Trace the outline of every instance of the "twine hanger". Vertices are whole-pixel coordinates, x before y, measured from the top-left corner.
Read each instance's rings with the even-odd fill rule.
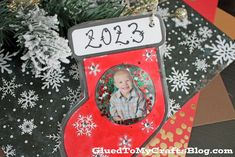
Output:
[[[167,0],[150,0],[148,4],[144,4],[141,0],[124,0],[123,3],[127,6],[128,10],[132,12],[134,14],[139,14],[145,12],[145,11],[153,13],[152,14],[152,16],[150,20],[150,26],[153,27],[154,25],[154,20],[153,22],[154,17],[157,13],[158,5],[164,2],[169,1]],[[174,13],[167,16],[163,16],[162,18],[167,17],[175,17],[182,21],[183,20],[188,17],[187,10],[184,8],[177,8]],[[131,5],[138,2],[143,3],[143,4],[143,5],[136,8],[135,8]]]

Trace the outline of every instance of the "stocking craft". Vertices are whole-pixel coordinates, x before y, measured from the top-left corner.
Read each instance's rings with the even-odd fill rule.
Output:
[[[114,19],[85,23],[72,27],[69,31],[70,45],[72,48],[75,58],[79,61],[82,91],[84,96],[78,104],[68,113],[63,122],[63,130],[61,152],[62,156],[75,157],[84,157],[100,155],[106,155],[102,149],[112,149],[120,152],[109,153],[108,156],[132,156],[137,152],[129,152],[130,150],[143,147],[150,139],[150,137],[157,133],[162,126],[165,120],[167,112],[167,91],[166,84],[163,79],[164,75],[162,60],[159,53],[159,47],[165,42],[165,28],[161,19],[159,16],[145,15],[141,16],[125,17]]]

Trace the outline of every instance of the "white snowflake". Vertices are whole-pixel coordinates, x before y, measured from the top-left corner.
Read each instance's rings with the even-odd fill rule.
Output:
[[[183,92],[185,92],[185,94],[189,94],[188,90],[191,88],[189,86],[193,85],[191,84],[196,84],[196,82],[191,80],[192,79],[187,77],[189,77],[188,71],[189,73],[189,70],[182,71],[180,72],[179,70],[175,70],[174,66],[172,69],[173,71],[169,77],[167,79],[170,84],[171,82],[171,87],[172,87],[171,91],[173,92],[181,90]]]
[[[2,95],[1,99],[6,98],[4,97],[8,94],[14,97],[15,97],[15,89],[20,87],[23,85],[21,84],[15,84],[15,79],[17,78],[13,77],[14,78],[10,81],[6,81],[3,77],[2,80],[3,85],[4,86],[0,87],[0,92],[1,90],[3,94]]]
[[[92,130],[94,130],[97,126],[93,121],[92,115],[85,116],[79,115],[77,120],[74,124],[73,122],[73,125],[76,129],[77,135],[80,136],[82,135],[91,136],[92,132]]]
[[[200,27],[198,33],[198,34],[204,38],[211,38],[212,37],[212,33],[213,33],[211,29],[210,29],[206,26],[202,27]]]
[[[61,143],[61,138],[62,128],[60,123],[58,122],[57,121],[58,132],[56,134],[52,134],[47,136],[46,137],[52,140],[56,143],[53,149],[52,153],[58,152],[56,151],[59,150]]]
[[[205,44],[205,48],[211,49],[210,50],[211,52],[216,54],[212,57],[216,59],[213,62],[214,65],[220,64],[224,64],[228,65],[234,61],[235,59],[235,43],[231,41],[228,43],[227,44],[225,39],[223,39],[219,34],[217,37],[217,41],[216,39],[215,44],[210,45],[212,46],[206,45]]]
[[[79,72],[79,68],[78,64],[74,64],[71,66],[71,70],[69,70],[69,75],[72,76],[73,79],[75,80],[79,80],[80,75]]]
[[[169,9],[170,8],[162,8],[159,6],[158,5],[157,14],[159,15],[166,21],[167,21],[169,16],[170,16]]]
[[[185,34],[187,33],[182,32],[183,37],[184,35],[185,41],[180,42],[179,44],[181,45],[185,45],[189,47],[189,50],[190,54],[196,49],[201,49],[202,51],[202,47],[201,44],[207,39],[202,38],[198,38],[197,32],[195,30],[191,35]]]
[[[94,76],[96,76],[98,72],[99,73],[100,72],[99,65],[100,64],[96,64],[96,66],[93,62],[91,65],[91,66],[88,67],[89,71],[90,69],[89,74],[94,74]]]
[[[196,58],[196,61],[193,63],[192,64],[196,66],[196,70],[199,71],[207,72],[207,68],[211,66],[206,63],[206,59],[199,60],[201,59]]]
[[[28,134],[32,135],[33,128],[34,129],[38,127],[35,125],[34,124],[34,119],[28,120],[24,119],[23,121],[24,121],[22,125],[18,126],[22,131],[21,133],[22,135],[27,133]]]
[[[186,29],[188,28],[186,27],[190,24],[192,24],[192,22],[187,19],[189,18],[183,18],[185,19],[181,20],[177,18],[172,18],[172,19],[175,23],[175,27],[182,27]]]
[[[171,54],[170,52],[175,49],[175,46],[172,46],[166,42],[161,46],[160,47],[160,52],[163,57],[167,58],[172,59]]]
[[[171,117],[172,116],[179,110],[180,110],[181,107],[180,107],[179,103],[176,103],[174,99],[169,99],[168,110],[167,117]]]
[[[130,148],[131,146],[132,139],[128,138],[128,136],[124,135],[123,137],[119,138],[120,142],[119,143],[119,147],[124,148]]]
[[[145,57],[145,61],[153,61],[153,58],[157,55],[155,54],[154,54],[153,50],[149,51],[148,49],[144,51],[146,52],[142,55]]]
[[[5,70],[9,75],[10,73],[11,75],[12,71],[9,67],[10,67],[10,64],[7,64],[9,63],[7,62],[12,60],[11,56],[12,57],[17,55],[17,53],[13,53],[9,55],[9,53],[8,51],[5,55],[3,54],[4,50],[4,49],[0,50],[0,64],[1,73],[4,73]],[[2,45],[0,43],[0,49],[1,49]]]
[[[4,153],[5,157],[15,156],[16,154],[16,150],[12,148],[14,147],[11,145],[5,145],[7,146],[2,146],[2,149]]]
[[[75,105],[78,101],[80,99],[81,93],[81,88],[79,87],[75,90],[70,89],[72,88],[67,87],[67,89],[69,93],[69,95],[65,97],[64,97],[60,100],[65,100],[69,101],[71,105]]]
[[[64,83],[66,80],[68,83],[69,79],[66,79],[64,75],[63,77],[64,71],[63,73],[64,68],[60,69],[62,70],[53,70],[47,74],[40,75],[42,81],[44,81],[43,84],[42,89],[48,88],[52,87],[53,90],[55,87],[56,91],[57,92],[59,91],[59,87],[61,87],[61,83]]]
[[[152,131],[154,129],[153,126],[153,122],[149,122],[147,118],[145,121],[141,123],[143,126],[142,130],[145,131],[145,129],[147,133],[149,133],[151,129]]]
[[[108,156],[101,152],[96,152],[98,153],[94,153],[93,152],[92,157],[108,157]]]
[[[24,92],[20,94],[22,98],[19,98],[18,100],[18,104],[22,104],[21,108],[26,109],[29,107],[32,108],[35,106],[36,106],[36,101],[38,101],[38,95],[34,93],[36,92],[32,90],[29,90],[29,92],[24,91]]]

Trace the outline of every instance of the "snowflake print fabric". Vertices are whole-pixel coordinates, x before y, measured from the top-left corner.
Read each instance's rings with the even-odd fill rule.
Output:
[[[56,143],[53,149],[52,153],[54,153],[58,151],[61,143],[61,136],[62,130],[61,125],[58,121],[57,124],[58,129],[57,133],[54,133],[50,135],[45,136],[47,137]]]
[[[23,97],[18,99],[18,103],[22,105],[21,108],[26,109],[29,107],[32,108],[36,105],[36,101],[38,101],[38,95],[34,93],[36,92],[32,90],[29,90],[28,94],[25,90],[21,95],[21,97]]]
[[[224,64],[228,65],[234,61],[235,59],[235,43],[231,42],[233,41],[227,42],[223,39],[222,38],[219,34],[217,37],[216,43],[211,45],[206,45],[206,48],[210,49],[212,53],[214,53],[216,54],[212,57],[214,58],[213,64],[215,65],[220,64]]]
[[[19,125],[20,130],[21,128],[21,133],[22,135],[27,133],[28,134],[32,135],[33,128],[34,129],[38,127],[35,125],[34,124],[34,119],[28,120],[24,119],[24,120],[23,124]]]
[[[80,87],[75,90],[70,89],[72,88],[67,87],[67,89],[69,93],[69,95],[62,98],[61,100],[65,100],[70,102],[71,105],[74,105],[79,101],[80,97],[81,91]]]
[[[16,155],[15,151],[16,151],[13,147],[12,145],[5,145],[7,146],[3,146],[1,147],[3,151],[6,156],[7,157],[15,156]]]
[[[175,100],[171,99],[169,101],[168,108],[168,112],[167,117],[172,117],[175,113],[181,109],[180,105],[178,104],[180,103],[176,103]]]
[[[14,97],[16,97],[15,94],[15,89],[16,89],[22,86],[21,84],[15,84],[15,81],[16,77],[15,77],[10,81],[8,81],[3,78],[2,77],[2,82],[3,86],[1,87],[0,88],[1,93],[2,91],[2,95],[1,99],[4,99],[6,95],[10,95]]]
[[[185,94],[189,94],[188,90],[189,90],[191,85],[196,83],[196,82],[191,80],[191,78],[188,78],[189,74],[188,75],[189,70],[182,71],[180,72],[179,70],[175,70],[175,68],[172,68],[172,75],[170,75],[167,79],[171,87],[172,87],[171,90],[173,92],[181,90],[183,92],[185,92]]]
[[[184,41],[183,41],[178,44],[183,45],[184,45],[188,47],[190,54],[194,52],[196,48],[197,49],[201,49],[202,48],[202,44],[205,40],[204,38],[200,38],[197,36],[197,32],[195,31],[191,34],[182,33],[182,34],[184,37]]]

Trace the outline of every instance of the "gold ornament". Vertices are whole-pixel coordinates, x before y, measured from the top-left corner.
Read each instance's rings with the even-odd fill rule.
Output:
[[[175,17],[176,17],[181,20],[185,19],[186,17],[187,19],[187,10],[184,8],[177,8],[175,12]]]
[[[135,3],[133,3],[133,0],[130,3],[130,0],[125,0],[125,2],[127,5],[126,9],[124,10],[123,15],[127,15],[130,14],[134,15],[148,12],[153,11],[151,10],[156,9],[152,7],[155,6],[159,1],[162,2],[159,0],[147,0],[149,1],[143,0],[135,0]],[[134,6],[130,5],[133,4],[134,4]]]
[[[30,6],[34,6],[39,4],[40,2],[40,0],[11,0],[10,4],[8,6],[9,9],[13,11],[15,11],[21,8],[23,8],[23,9],[28,7]]]

